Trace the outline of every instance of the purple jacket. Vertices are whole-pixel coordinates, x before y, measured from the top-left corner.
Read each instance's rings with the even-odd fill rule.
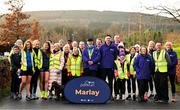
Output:
[[[106,43],[102,45],[100,49],[101,58],[100,62],[101,68],[112,68],[113,70],[114,66],[114,59],[115,61],[118,53],[117,47],[112,43],[108,46]]]
[[[176,52],[171,49],[172,50],[167,50],[167,51],[169,55],[171,60],[171,64],[169,65],[168,66],[168,73],[171,74],[176,74],[176,65],[178,64],[178,60]]]
[[[151,75],[154,70],[154,64],[152,56],[151,56],[148,54],[144,56],[143,57],[140,53],[135,59],[134,64],[134,68],[136,72],[136,78],[139,79],[150,79],[151,77]]]
[[[98,66],[98,62],[100,61],[100,56],[101,58],[100,52],[98,48],[94,47],[94,50],[92,54],[91,59],[89,58],[88,51],[88,47],[86,47],[84,51],[82,53],[83,62],[84,68],[89,68],[91,70],[97,70]],[[95,63],[93,65],[89,65],[88,62],[88,61],[92,61]]]

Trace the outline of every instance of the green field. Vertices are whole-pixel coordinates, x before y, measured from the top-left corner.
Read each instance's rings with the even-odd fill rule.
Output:
[[[179,57],[180,59],[180,47],[177,47],[173,49],[177,52],[178,59]]]

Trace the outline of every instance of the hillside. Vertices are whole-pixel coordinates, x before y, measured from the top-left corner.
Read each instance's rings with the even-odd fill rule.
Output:
[[[174,22],[170,19],[166,17],[152,15],[139,13],[125,12],[121,12],[105,11],[99,12],[101,11],[82,11],[75,10],[71,11],[44,11],[26,12],[31,15],[31,19],[35,18],[36,19],[37,19],[45,26],[49,28],[52,27],[60,25],[79,26],[79,25],[84,26],[91,26],[106,25],[113,23],[124,25],[130,24],[133,25],[139,25],[140,23],[147,26],[152,27],[155,25],[160,26],[169,26],[180,27],[175,25],[178,24]]]

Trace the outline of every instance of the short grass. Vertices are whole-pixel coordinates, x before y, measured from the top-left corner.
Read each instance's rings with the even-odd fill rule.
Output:
[[[178,52],[177,53],[178,58],[180,58],[180,47],[176,47],[175,49],[174,47],[174,51]]]

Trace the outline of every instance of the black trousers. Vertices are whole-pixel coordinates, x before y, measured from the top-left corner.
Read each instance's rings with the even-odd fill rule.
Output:
[[[84,75],[87,76],[91,76],[96,77],[97,71],[93,70],[88,69],[90,68],[85,68],[84,71]]]
[[[125,84],[126,80],[124,79],[117,79],[116,82],[116,86],[115,95],[120,94],[120,95],[125,94]]]
[[[101,79],[105,81],[106,81],[106,77],[108,77],[108,84],[112,95],[113,86],[114,72],[112,68],[103,68],[101,71]]]
[[[151,76],[151,77],[148,82],[149,82],[149,86],[148,86],[151,92],[152,90],[153,92],[153,76]]]
[[[32,94],[36,94],[37,87],[39,75],[40,75],[40,70],[36,68],[35,71],[35,72],[32,76],[30,86],[30,93]]]
[[[18,75],[17,75],[15,70],[12,70],[11,73],[11,92],[17,94],[19,91],[20,84],[21,82],[21,78],[20,80]]]
[[[130,94],[131,93],[131,87],[134,94],[136,92],[136,78],[135,77],[133,77],[133,75],[130,75],[129,79],[127,80],[127,88],[128,88],[128,93]],[[132,87],[131,86],[132,86]]]
[[[69,77],[66,75],[68,74],[67,69],[63,69],[62,72],[62,85],[64,85],[65,86],[69,80]]]
[[[176,90],[175,84],[176,74],[169,74],[169,81],[170,79],[171,88],[172,96],[175,96]]]
[[[137,81],[138,85],[139,97],[144,98],[145,91],[146,93],[148,90],[148,80],[146,79],[138,79]]]
[[[155,86],[158,100],[168,101],[169,100],[168,93],[168,73],[164,73],[156,72],[155,75],[155,80],[154,78],[155,82]]]
[[[102,71],[101,73],[102,69],[101,70],[100,65],[98,65],[98,67],[96,75],[98,78],[101,78],[101,75]]]

